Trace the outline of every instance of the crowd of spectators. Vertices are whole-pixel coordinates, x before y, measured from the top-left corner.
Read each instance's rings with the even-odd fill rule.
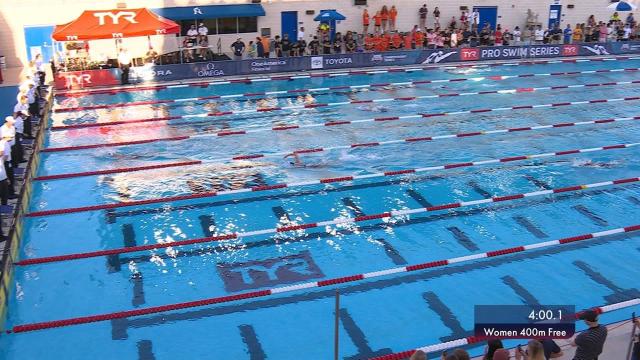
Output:
[[[431,10],[425,4],[417,10],[417,23],[411,29],[397,30],[398,9],[394,6],[389,7],[385,6],[374,12],[364,8],[361,19],[362,31],[333,32],[328,23],[321,23],[313,34],[306,36],[305,29],[300,28],[296,39],[292,39],[286,34],[273,37],[263,36],[246,42],[240,37],[230,46],[234,59],[280,57],[348,53],[372,51],[380,52],[404,49],[433,49],[467,47],[550,44],[566,44],[582,42],[602,42],[625,41],[640,39],[640,26],[635,20],[633,13],[629,13],[623,20],[617,12],[612,15],[608,21],[596,21],[595,16],[591,15],[586,22],[574,25],[568,24],[562,29],[557,23],[553,26],[545,29],[542,25],[517,27],[509,30],[498,23],[494,30],[488,22],[481,24],[479,11],[462,11],[458,17],[454,16],[447,20],[441,19],[438,7]],[[208,32],[203,23],[197,28],[193,25],[184,39],[183,60],[187,62],[205,58],[208,47]]]
[[[8,200],[17,197],[16,191],[17,187],[14,171],[22,162],[26,162],[23,146],[23,139],[33,139],[32,132],[32,121],[38,119],[41,113],[40,102],[42,96],[42,89],[45,79],[45,67],[40,54],[26,67],[25,80],[19,85],[19,91],[16,97],[16,103],[11,114],[5,117],[4,123],[0,128],[0,155],[2,159],[0,166],[0,201],[2,205],[8,205]],[[0,227],[0,237],[5,237],[4,232]]]

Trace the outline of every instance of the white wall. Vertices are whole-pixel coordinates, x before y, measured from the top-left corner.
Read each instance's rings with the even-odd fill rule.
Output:
[[[26,48],[24,40],[24,25],[54,25],[71,21],[79,15],[82,10],[116,8],[119,3],[125,3],[129,7],[146,7],[150,8],[241,3],[251,3],[245,0],[99,0],[0,0],[0,55],[6,55],[8,66],[18,66],[26,62]],[[370,14],[384,5],[396,5],[399,12],[397,23],[399,30],[408,30],[418,23],[418,8],[426,1],[430,11],[437,5],[441,11],[441,23],[460,14],[459,6],[498,6],[498,22],[510,30],[517,25],[524,25],[528,7],[540,15],[540,22],[547,24],[549,6],[556,0],[541,0],[533,2],[516,0],[369,0],[367,8]],[[361,31],[361,14],[364,6],[353,6],[353,0],[334,0],[331,4],[321,0],[263,0],[262,4],[266,11],[267,15],[258,19],[258,29],[270,28],[273,35],[280,33],[280,12],[285,11],[298,11],[298,19],[310,34],[318,24],[312,20],[315,15],[306,15],[305,10],[315,10],[316,15],[320,9],[334,8],[346,16],[347,20],[338,25],[338,31],[354,30]],[[559,0],[563,7],[562,25],[585,21],[590,14],[595,14],[597,18],[607,19],[612,13],[605,8],[611,0]],[[142,55],[146,50],[146,38],[124,40],[125,46],[135,55]],[[112,40],[107,40],[91,44],[91,51],[110,53],[116,51]],[[163,50],[164,45],[175,50],[175,39],[171,38],[165,41],[158,39],[152,40],[158,50]],[[222,35],[223,50],[228,52],[230,44],[238,35]],[[247,42],[256,37],[259,33],[247,33],[239,35]],[[215,36],[209,43],[215,46],[217,40]],[[432,24],[433,18],[429,16],[428,24]],[[566,7],[570,4],[574,4],[573,10]]]

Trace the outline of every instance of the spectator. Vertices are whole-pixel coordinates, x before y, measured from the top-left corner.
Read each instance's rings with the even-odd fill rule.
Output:
[[[305,55],[306,47],[307,49],[307,44],[306,40],[302,39],[298,41],[298,47],[299,55],[301,56]]]
[[[288,37],[288,34],[284,34],[281,42],[282,52],[283,56],[288,57],[293,55],[292,52],[292,46],[291,42]]]
[[[608,37],[608,29],[606,25],[602,22],[601,22],[598,28],[599,37],[599,41],[602,42],[606,42]]]
[[[280,37],[279,35],[276,35],[274,39],[270,44],[275,53],[275,57],[278,58],[282,57],[282,46],[281,42]]]
[[[376,45],[376,39],[373,34],[369,34],[369,35],[365,40],[365,50],[368,51],[372,51],[375,49]]]
[[[614,12],[610,19],[611,21],[616,22],[621,20],[619,16],[619,13],[618,12]]]
[[[131,57],[125,48],[122,48],[118,57],[118,61],[121,72],[121,85],[125,85],[129,84],[129,74],[131,62]]]
[[[402,48],[402,39],[401,35],[397,32],[393,32],[395,33],[391,36],[391,47],[393,50],[397,50]]]
[[[342,53],[343,38],[341,33],[339,32],[337,33],[336,34],[333,43],[333,52],[334,54],[338,54]]]
[[[369,14],[366,8],[365,8],[363,12],[362,18],[363,26],[363,33],[366,34],[368,33],[368,30],[370,22]]]
[[[578,43],[582,41],[583,37],[583,28],[579,25],[581,24],[576,24],[572,34],[573,41],[574,43]]]
[[[595,16],[594,15],[590,15],[587,22],[587,26],[594,27],[596,26]]]
[[[435,7],[433,14],[434,16],[434,28],[440,28],[440,11],[438,7]]]
[[[542,29],[541,25],[537,25],[537,27],[535,31],[534,32],[534,38],[535,44],[542,44],[544,40],[544,37],[545,33]]]
[[[602,353],[603,347],[607,337],[607,328],[598,324],[598,313],[593,310],[587,310],[581,314],[580,319],[583,320],[588,327],[588,329],[576,336],[571,346],[577,347],[573,360],[597,360],[599,355]]]
[[[265,53],[264,44],[261,37],[256,37],[256,53],[258,58],[263,58]]]
[[[456,29],[457,25],[457,22],[455,16],[453,16],[449,23],[448,27],[451,31],[452,30]]]
[[[513,32],[512,32],[514,44],[512,45],[521,45],[522,43],[522,34],[520,29],[519,26],[516,26]]]
[[[523,350],[519,345],[515,352],[515,360],[545,360],[545,352],[542,343],[536,340],[530,340],[528,343],[527,350]]]
[[[209,51],[208,36],[199,36],[198,40],[198,44],[199,50],[198,48],[199,57],[200,59],[204,59]]]
[[[460,20],[461,27],[467,27],[468,25],[468,17],[466,11],[463,10],[461,13]]]
[[[564,44],[572,44],[573,32],[570,24],[567,24],[567,26],[564,31],[563,33],[564,37]]]
[[[426,352],[425,354],[424,351],[420,350],[416,350],[411,356],[409,360],[427,360]]]
[[[497,46],[502,46],[503,44],[503,34],[500,23],[499,25],[498,23],[495,33],[494,31],[494,45]]]
[[[309,42],[309,47],[311,55],[319,55],[320,45],[320,41],[319,41],[317,36],[314,36],[311,42]]]
[[[149,63],[156,64],[157,62],[158,54],[154,49],[153,47],[149,47],[149,48],[145,56],[145,63]]]
[[[270,40],[268,36],[262,36],[261,41],[263,49],[263,56],[264,58],[268,58],[270,57],[270,53],[271,47]]]
[[[508,350],[501,348],[502,349],[497,349],[493,355],[492,360],[509,360],[510,358],[510,356]]]
[[[257,45],[254,41],[250,41],[248,47],[248,58],[252,59],[257,57]]]
[[[499,349],[503,349],[504,347],[500,339],[492,339],[487,342],[487,346],[485,349],[485,354],[483,358],[483,360],[494,360],[494,353]]]
[[[625,25],[629,25],[632,29],[635,25],[635,21],[634,16],[632,12],[630,12],[627,17],[625,21]]]
[[[456,48],[458,45],[458,35],[456,31],[455,30],[451,33],[450,38],[450,47],[452,48]]]
[[[389,18],[389,11],[386,5],[383,5],[383,6],[380,13],[381,14],[382,26],[382,32],[387,31],[387,26]]]
[[[326,55],[329,54],[331,54],[331,50],[332,46],[330,39],[328,35],[325,35],[322,41],[322,53]]]
[[[424,5],[419,9],[419,27],[422,29],[426,30],[426,23],[428,11],[428,9],[426,4],[422,4]]]
[[[9,186],[8,177],[4,166],[0,166],[0,197],[2,205],[8,205],[9,193]],[[4,145],[0,149],[0,156],[4,156]],[[3,232],[1,235],[4,236]],[[5,123],[7,120],[5,118]]]
[[[203,45],[208,48],[208,28],[203,24],[205,23],[200,23],[200,24],[197,30],[198,36],[198,42],[199,46],[203,46]],[[205,49],[201,48],[200,51],[200,58],[203,58],[205,53],[209,49]]]
[[[242,60],[242,57],[245,50],[245,44],[240,37],[235,42],[231,44],[231,47],[233,51],[234,56],[234,60]]]
[[[491,45],[490,43],[491,31],[490,24],[486,22],[483,28],[480,33],[480,45],[483,46],[487,46]]]
[[[466,350],[462,349],[455,349],[453,353],[457,358],[459,360],[470,360],[470,356]]]
[[[626,24],[624,28],[623,41],[629,41],[631,37],[632,32],[633,32],[630,24]]]
[[[397,9],[396,9],[395,5],[393,5],[390,10],[389,13],[389,24],[390,30],[395,31],[396,31],[396,21],[398,13]]]
[[[305,38],[305,28],[301,26],[297,34],[297,39],[295,39],[299,42]]]
[[[406,32],[408,33],[404,33],[403,38],[403,46],[405,50],[415,49],[415,44],[413,43],[414,39],[414,37],[411,32]]]
[[[472,27],[475,27],[476,31],[478,27],[480,22],[480,16],[479,12],[477,8],[475,8],[472,13],[471,16],[472,23]]]
[[[377,11],[375,15],[373,16],[374,24],[374,30],[376,34],[379,34],[381,32],[382,22],[382,16],[380,11]]]
[[[415,45],[416,49],[422,49],[424,45],[425,35],[424,37],[424,32],[423,32],[419,29],[415,32],[414,37]]]
[[[352,35],[348,35],[347,38],[347,40],[345,42],[345,49],[347,53],[353,53],[355,52],[357,48],[357,44],[356,41]]]

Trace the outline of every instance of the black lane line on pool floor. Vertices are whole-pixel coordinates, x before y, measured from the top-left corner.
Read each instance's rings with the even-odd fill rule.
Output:
[[[535,296],[534,296],[513,277],[508,275],[501,278],[504,284],[508,286],[521,298],[523,303],[529,305],[540,305],[540,303]]]
[[[547,234],[525,217],[520,215],[516,215],[518,216],[513,216],[512,219],[518,224],[525,229],[530,233],[540,239],[548,238],[549,236]]]
[[[534,177],[528,174],[527,174],[523,176],[526,179],[542,189],[547,190],[553,189],[553,187],[551,185],[544,181],[537,179]]]
[[[358,353],[354,355],[344,357],[343,360],[354,360],[367,359],[393,353],[392,349],[386,348],[375,351],[372,350],[364,333],[345,308],[339,308],[339,316],[341,324],[354,345],[357,349]]]
[[[274,206],[276,207],[272,207],[272,211],[277,220],[278,223],[283,222],[287,223],[291,221],[291,218],[287,211],[281,206]]]
[[[469,251],[471,252],[479,250],[479,248],[469,237],[466,233],[457,227],[453,226],[451,227],[447,227],[446,229],[451,232],[453,236],[459,244]]]
[[[434,205],[428,201],[424,196],[415,190],[413,189],[409,189],[405,191],[409,196],[415,200],[419,205],[426,208],[431,207]]]
[[[625,233],[568,244],[557,247],[533,250],[528,252],[515,253],[511,255],[481,259],[477,261],[414,273],[407,273],[390,278],[355,284],[340,288],[341,297],[353,294],[365,293],[371,290],[381,290],[389,287],[415,283],[458,274],[463,274],[473,271],[515,263],[520,263],[557,254],[608,244],[612,242],[637,238],[638,234],[629,234]],[[199,319],[237,313],[244,313],[254,310],[264,310],[271,308],[303,302],[324,299],[333,299],[335,295],[335,289],[325,289],[316,291],[305,292],[284,297],[277,297],[268,299],[249,301],[243,303],[208,307],[179,312],[170,312],[143,317],[115,319],[111,320],[113,340],[127,340],[129,329],[150,327],[182,321],[191,321]]]
[[[502,204],[492,203],[492,206],[478,208],[465,210],[456,210],[441,214],[418,217],[413,217],[405,222],[371,224],[357,227],[361,231],[376,231],[396,227],[408,226],[467,216],[471,216],[485,213],[489,207],[494,212],[506,210],[515,210],[521,208],[528,208],[534,206],[550,204],[565,200],[580,198],[587,195],[594,196],[602,194],[609,194],[621,191],[640,188],[640,185],[631,184],[624,187],[615,188],[606,190],[587,190],[580,192],[561,195],[556,195],[551,198],[541,198],[524,200],[520,203],[506,204]],[[176,256],[183,257],[199,256],[207,253],[211,251],[218,252],[222,252],[240,250],[247,250],[267,246],[272,246],[276,244],[275,239],[271,237],[264,240],[250,242],[234,245],[233,244],[212,246],[202,249],[196,249],[181,251]],[[286,240],[290,243],[295,243],[335,236],[332,234],[323,231],[307,233],[299,236],[292,236]],[[149,255],[140,255],[138,256],[124,257],[120,260],[122,264],[126,264],[132,260],[137,262],[142,261],[148,261]],[[345,235],[350,235],[356,233],[352,230],[344,229],[340,229],[336,234]],[[168,258],[168,254],[162,253],[157,255],[164,259]]]
[[[216,225],[215,220],[212,215],[201,215],[198,217],[200,222],[201,228],[203,232],[204,237],[209,237],[214,236],[215,232]]]
[[[249,360],[263,360],[267,358],[267,356],[264,351],[256,333],[252,325],[244,324],[238,326],[242,340],[247,346],[247,350],[249,355]]]
[[[639,205],[640,207],[640,199],[637,198],[633,196],[630,196],[626,198],[631,202],[636,205]]]
[[[449,307],[433,292],[427,292],[422,294],[422,296],[427,303],[430,309],[438,315],[443,325],[451,330],[451,335],[439,338],[443,342],[467,337],[472,335],[472,331],[466,331]]]
[[[593,281],[607,288],[614,293],[603,297],[608,303],[614,303],[621,302],[640,297],[640,291],[634,288],[628,289],[623,289],[607,278],[584,261],[577,260],[572,263],[581,270]]]
[[[156,358],[153,352],[152,343],[152,341],[148,340],[141,340],[137,342],[137,344],[138,360],[156,360]]]
[[[493,195],[489,192],[484,189],[476,182],[472,180],[467,182],[467,185],[471,187],[474,191],[486,199],[491,198]]]
[[[608,225],[608,222],[583,205],[575,205],[571,207],[576,211],[590,220],[596,225],[603,227]]]
[[[133,284],[133,293],[132,304],[135,308],[145,304],[146,302],[144,291],[143,282],[143,278],[141,273],[138,273],[138,276],[130,278],[130,280]]]
[[[394,264],[399,265],[403,265],[407,264],[406,260],[402,256],[396,248],[389,242],[382,238],[380,238],[373,240],[383,246],[386,255],[391,259]],[[349,210],[353,216],[366,216],[367,214],[350,198],[343,198],[342,202]],[[364,229],[359,224],[357,228]]]
[[[135,232],[132,224],[123,224],[121,228],[122,233],[123,237],[123,243],[124,247],[133,247],[137,245],[136,241]],[[112,273],[121,271],[121,267],[122,261],[120,258],[119,254],[115,254],[106,256],[107,272]]]

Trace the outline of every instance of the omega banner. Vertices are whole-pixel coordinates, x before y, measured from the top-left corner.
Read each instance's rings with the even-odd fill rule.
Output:
[[[167,65],[149,65],[131,68],[130,81],[136,83],[159,81],[171,81],[187,79],[202,79],[213,80],[223,76],[251,75],[284,72],[381,66],[392,66],[447,63],[465,61],[477,61],[563,57],[640,53],[640,42],[618,42],[616,43],[601,43],[558,45],[540,45],[421,50],[393,51],[382,53],[362,53],[262,59],[251,59],[239,61],[225,61]],[[65,72],[56,74],[55,84],[58,89],[102,86],[119,84],[120,69],[74,72]]]

